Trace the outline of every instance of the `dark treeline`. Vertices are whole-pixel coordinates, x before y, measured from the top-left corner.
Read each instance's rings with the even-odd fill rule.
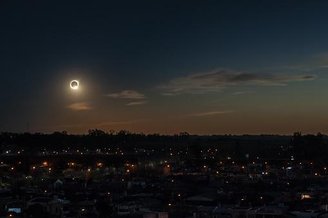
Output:
[[[191,135],[186,132],[174,135],[147,134],[139,133],[133,133],[123,130],[116,132],[112,131],[108,132],[96,129],[92,129],[86,134],[76,135],[65,132],[55,132],[50,134],[36,133],[12,133],[4,132],[0,134],[0,142],[1,148],[8,146],[17,146],[31,152],[38,151],[42,148],[61,149],[67,149],[67,147],[76,148],[81,147],[91,149],[117,146],[126,151],[137,148],[146,149],[154,149],[156,150],[169,148],[176,149],[188,149],[195,153],[199,153],[202,149],[213,148],[217,148],[225,154],[238,158],[243,158],[249,154],[254,156],[257,155],[268,158],[287,158],[292,155],[298,158],[306,159],[317,158],[324,158],[328,153],[328,140],[327,136],[320,134],[315,135],[296,133],[290,136],[270,135],[207,135],[203,136],[197,135]]]
[[[244,135],[240,136],[236,135],[191,135],[186,132],[173,135],[150,134],[134,133],[124,130],[117,132],[112,131],[110,132],[106,132],[102,130],[94,129],[90,129],[87,134],[69,134],[65,131],[61,132],[55,132],[50,134],[38,133],[12,133],[4,132],[0,134],[0,141],[1,145],[17,145],[30,147],[51,146],[97,146],[119,145],[120,146],[145,146],[157,148],[160,146],[199,145],[203,146],[210,145],[216,145],[220,146],[225,145],[232,145],[236,146],[246,144],[267,145],[279,143],[283,143],[290,140],[290,136],[266,135]]]

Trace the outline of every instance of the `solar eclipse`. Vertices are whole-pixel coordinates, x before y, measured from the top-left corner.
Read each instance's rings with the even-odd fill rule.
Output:
[[[70,87],[72,90],[76,90],[79,89],[79,81],[77,80],[72,80],[70,83]]]

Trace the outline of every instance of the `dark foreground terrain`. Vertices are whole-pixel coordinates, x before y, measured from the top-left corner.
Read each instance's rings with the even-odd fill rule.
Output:
[[[23,134],[1,133],[0,138],[1,147],[0,180],[0,217],[130,217],[157,218],[174,217],[178,218],[191,217],[271,218],[278,217],[328,217],[328,161],[327,157],[328,145],[327,137],[323,135],[303,135],[296,133],[292,136],[276,136],[272,135],[252,136],[234,136],[230,135],[218,136],[196,136],[183,133],[173,136],[134,134],[124,131],[116,133],[106,133],[100,130],[90,130],[88,135],[70,135],[65,132],[58,132],[51,134]]]

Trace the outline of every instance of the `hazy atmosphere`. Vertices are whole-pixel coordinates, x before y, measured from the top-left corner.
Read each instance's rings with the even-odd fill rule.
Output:
[[[125,129],[136,132],[172,134],[184,131],[195,134],[258,134],[262,133],[290,134],[296,131],[311,133],[328,133],[327,102],[328,36],[328,1],[197,1],[186,1],[32,1],[0,1],[0,131],[25,132],[49,132],[66,130],[71,133],[85,133],[88,129],[97,128],[107,131]],[[77,90],[70,87],[71,80],[79,81]]]

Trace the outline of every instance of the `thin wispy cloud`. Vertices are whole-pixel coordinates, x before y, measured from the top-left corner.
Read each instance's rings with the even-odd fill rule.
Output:
[[[100,127],[113,126],[117,126],[133,124],[143,122],[148,120],[146,119],[136,119],[134,120],[126,120],[112,121],[108,121],[95,124],[95,126]]]
[[[92,106],[89,103],[85,102],[77,102],[79,103],[74,103],[67,106],[67,108],[68,108],[75,111],[83,111],[92,110]]]
[[[59,128],[60,130],[64,129],[68,130],[73,129],[77,129],[85,131],[89,129],[96,128],[101,128],[99,129],[111,127],[116,128],[114,127],[119,127],[127,125],[139,123],[147,121],[147,119],[136,119],[134,120],[119,120],[107,121],[96,123],[95,122],[91,123],[84,123],[70,124],[54,125],[46,127],[43,127],[43,131],[57,131]]]
[[[211,116],[215,115],[219,115],[233,113],[233,111],[231,110],[227,110],[223,111],[211,111],[196,113],[190,114],[187,116],[198,117]]]
[[[252,94],[255,92],[253,91],[238,91],[231,93],[234,95],[241,95]]]
[[[132,106],[143,105],[147,103],[147,101],[133,101],[135,102],[130,102],[125,105],[127,106]]]
[[[297,67],[302,70],[315,71],[326,70],[328,67],[328,52],[322,52],[324,53],[320,53],[312,55],[307,62],[303,62],[298,65]]]
[[[200,93],[221,91],[223,89],[230,86],[242,85],[265,86],[284,86],[291,82],[302,81],[307,81],[315,79],[317,77],[315,75],[305,74],[300,75],[290,74],[279,74],[257,73],[242,72],[238,71],[226,70],[217,70],[215,71],[188,75],[188,76],[176,78],[168,82],[168,84],[160,86],[163,91],[163,95],[174,95],[184,93]]]
[[[146,97],[145,95],[137,91],[133,90],[123,90],[123,91],[115,93],[110,93],[105,96],[112,98],[127,99],[145,99]]]

